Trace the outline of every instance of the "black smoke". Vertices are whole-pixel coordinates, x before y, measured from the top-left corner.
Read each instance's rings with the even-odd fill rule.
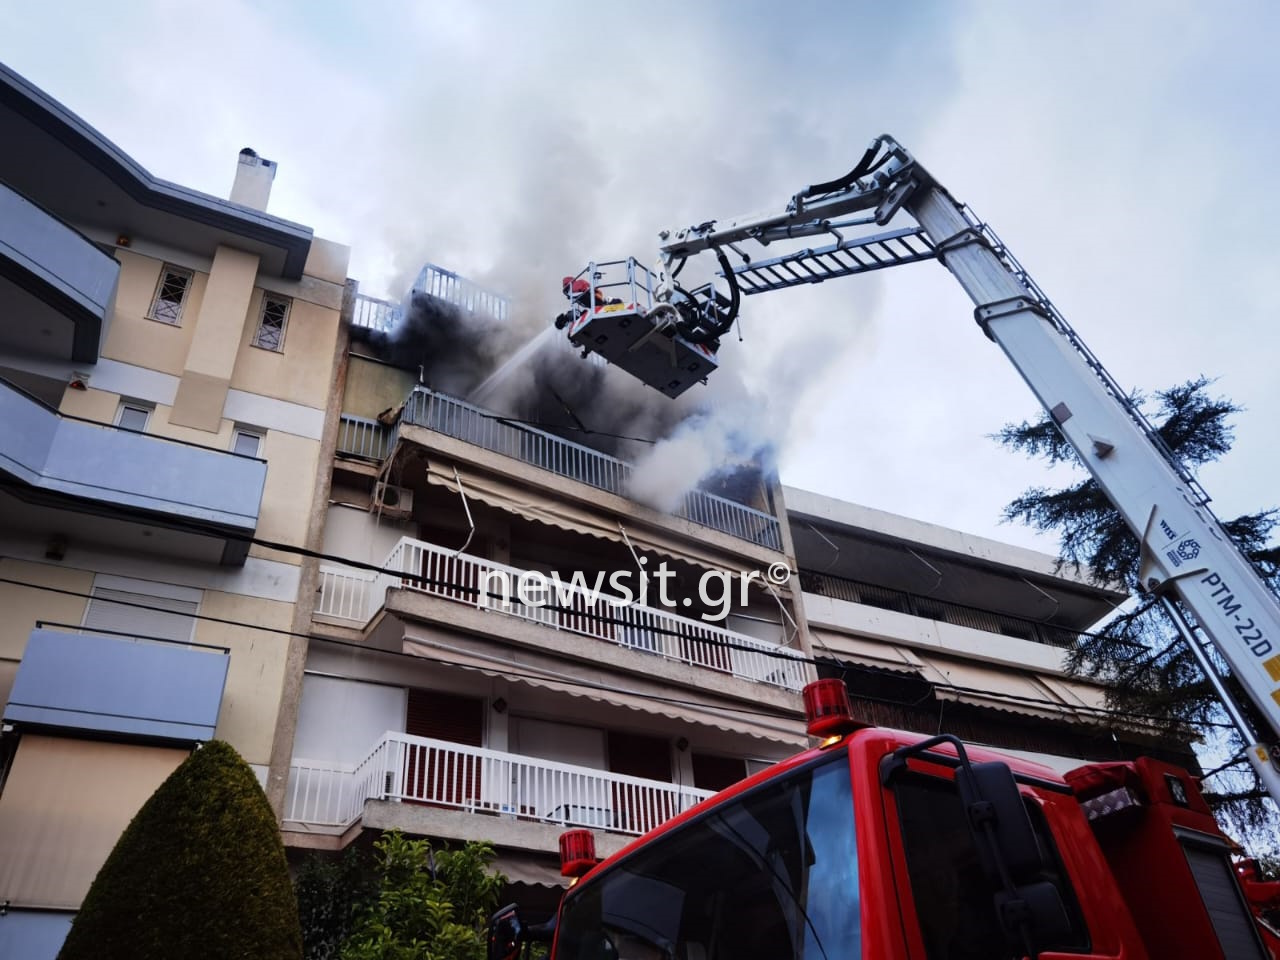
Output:
[[[673,401],[618,369],[582,358],[562,332],[545,325],[532,340],[517,326],[486,315],[471,313],[429,294],[414,292],[398,325],[386,332],[354,326],[351,337],[378,359],[416,374],[431,389],[472,402],[510,419],[633,463],[679,430],[706,417],[697,392]],[[701,487],[737,502],[759,504],[763,489],[763,471],[771,469],[772,458],[770,449],[745,449],[735,442],[733,462],[721,465],[703,480]]]
[[[411,296],[400,322],[388,332],[353,326],[352,340],[365,344],[378,359],[419,374],[420,382],[443,393],[464,398],[490,375],[512,351],[512,334],[508,327],[493,318],[463,310],[439,298],[415,291]]]

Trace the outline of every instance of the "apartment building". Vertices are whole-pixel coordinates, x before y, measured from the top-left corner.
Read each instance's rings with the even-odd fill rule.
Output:
[[[346,279],[348,250],[265,212],[275,165],[246,150],[227,201],[155,179],[94,130],[20,78],[0,69],[0,133],[23,148],[0,155],[0,603],[0,696],[5,724],[0,756],[0,955],[53,956],[79,899],[131,814],[198,741],[228,739],[261,775],[292,855],[339,850],[393,828],[450,842],[489,839],[526,905],[555,896],[557,835],[568,825],[594,828],[602,855],[756,769],[806,746],[799,690],[818,675],[843,677],[862,721],[931,733],[946,731],[1066,767],[1142,752],[1186,756],[1141,724],[1115,724],[1099,687],[1064,674],[1063,650],[1122,597],[1055,568],[1051,558],[792,489],[748,472],[659,512],[631,497],[632,461],[565,419],[532,422],[432,379],[428,364],[393,351],[411,310],[427,308],[482,328],[509,320],[508,300],[447,270],[427,264],[401,303],[360,295]]]
[[[301,556],[265,544],[303,545],[308,535],[346,279],[347,248],[313,237],[311,229],[265,212],[276,165],[248,150],[228,160],[230,200],[157,179],[76,115],[6,68],[0,69],[0,288],[0,705],[0,956],[53,957],[93,877],[135,811],[196,744],[216,736],[232,743],[266,782],[301,578]]]
[[[388,364],[381,335],[405,321],[400,305],[360,296],[337,382],[342,397],[323,532],[323,549],[283,814],[286,844],[299,849],[342,847],[364,831],[395,828],[448,840],[489,839],[500,847],[499,868],[519,883],[557,885],[556,842],[566,824],[594,827],[604,853],[805,742],[799,691],[814,674],[790,583],[766,584],[758,575],[725,606],[704,603],[697,586],[704,574],[793,567],[788,535],[769,483],[758,484],[753,504],[692,490],[672,515],[648,508],[627,497],[631,464],[581,441],[485,409],[419,381],[421,370]],[[455,313],[452,322],[483,324],[505,317],[506,299],[428,264],[404,302]],[[649,595],[630,605],[610,603],[619,582],[638,593],[641,572],[656,574],[664,566],[669,572],[665,606],[653,580]]]
[[[1086,761],[1120,760],[1148,754],[1187,766],[1196,763],[1186,743],[1134,717],[1119,717],[1107,707],[1104,687],[1066,672],[1066,651],[1128,596],[1090,582],[1076,570],[1061,567],[1052,556],[788,487],[785,496],[809,636],[820,676],[844,678],[857,720],[927,734],[947,733],[1044,763],[1064,773]]]

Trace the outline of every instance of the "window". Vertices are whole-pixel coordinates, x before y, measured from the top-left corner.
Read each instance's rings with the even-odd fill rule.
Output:
[[[245,428],[238,427],[233,431],[232,451],[237,454],[252,457],[260,457],[263,438],[261,433]]]
[[[903,774],[895,789],[910,882],[915,908],[929,960],[1011,960],[1015,953],[1009,946],[994,907],[995,890],[982,867],[954,782],[928,776]],[[1086,952],[1089,948],[1088,933],[1043,815],[1036,805],[1027,803],[1027,811],[1046,862],[1038,879],[1052,883],[1061,895],[1070,923],[1070,932],[1061,943],[1039,943],[1040,949],[1064,952]]]
[[[565,897],[559,921],[557,956],[570,960],[718,960],[722,958],[767,958],[771,960],[853,960],[862,956],[855,820],[848,756],[843,751],[821,763],[796,770],[718,806],[633,852],[629,857],[572,889]]]
[[[277,352],[282,352],[286,326],[291,304],[291,299],[270,294],[264,294],[257,327],[252,343],[254,346]]]
[[[150,406],[132,401],[122,401],[119,407],[115,421],[115,425],[121,428],[136,432],[145,432],[152,410]]]
[[[164,639],[184,643],[190,642],[194,633],[199,591],[119,578],[109,578],[110,587],[96,582],[83,621],[83,628],[88,631],[100,630],[142,637]]]
[[[193,275],[190,271],[166,265],[162,270],[153,303],[147,317],[155,320],[175,325],[180,323],[183,306],[190,287]]]

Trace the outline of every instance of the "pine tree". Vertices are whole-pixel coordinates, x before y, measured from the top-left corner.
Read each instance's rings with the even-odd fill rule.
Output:
[[[1075,673],[1108,682],[1110,705],[1116,709],[1161,718],[1173,728],[1201,734],[1209,744],[1229,743],[1233,758],[1205,782],[1207,799],[1236,829],[1253,836],[1266,824],[1274,825],[1274,810],[1262,800],[1266,795],[1244,757],[1241,740],[1229,731],[1216,695],[1153,597],[1141,593],[1138,582],[1139,542],[1092,478],[1086,477],[1062,489],[1031,488],[1005,507],[1004,518],[1060,535],[1060,564],[1086,569],[1096,582],[1127,587],[1138,599],[1095,636],[1087,636],[1070,652],[1069,667]],[[1234,438],[1230,418],[1241,409],[1226,398],[1210,396],[1211,380],[1201,377],[1156,393],[1153,402],[1138,394],[1131,399],[1148,414],[1168,449],[1193,471],[1229,452]],[[1273,588],[1280,582],[1280,548],[1268,544],[1278,516],[1272,508],[1226,520],[1222,525]],[[1037,421],[1006,425],[993,437],[1008,448],[1054,464],[1074,464],[1084,472],[1075,451],[1046,415]],[[1238,696],[1258,731],[1268,729],[1243,696]]]

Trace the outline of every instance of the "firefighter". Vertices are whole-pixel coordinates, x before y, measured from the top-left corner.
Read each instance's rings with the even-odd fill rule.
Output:
[[[586,279],[567,276],[562,278],[562,290],[565,296],[570,299],[571,305],[570,309],[555,318],[556,329],[562,329],[588,308],[588,301],[592,299],[591,285]],[[602,288],[598,284],[594,290],[594,308],[621,303],[620,299],[606,297]]]

